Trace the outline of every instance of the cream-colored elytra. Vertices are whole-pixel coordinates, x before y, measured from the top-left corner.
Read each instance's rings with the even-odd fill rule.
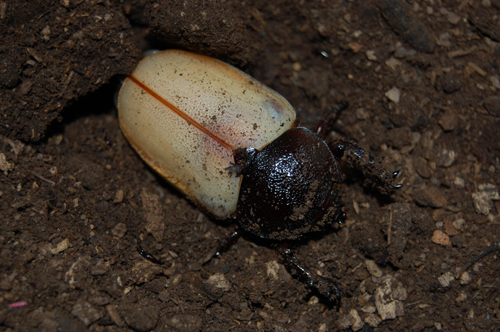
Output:
[[[178,50],[169,50],[156,53],[142,60],[131,75],[233,148],[253,147],[259,149],[271,142],[295,124],[296,112],[285,98],[234,67],[212,58]],[[185,120],[127,77],[119,93],[118,100],[119,120],[124,134],[141,157],[155,170],[195,202],[219,218],[224,219],[235,211],[238,200],[240,178],[226,171],[233,161],[232,151]]]

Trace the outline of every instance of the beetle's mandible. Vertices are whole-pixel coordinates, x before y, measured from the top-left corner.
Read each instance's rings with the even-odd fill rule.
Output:
[[[273,240],[295,240],[308,233],[326,229],[343,218],[344,212],[341,197],[342,174],[339,165],[340,158],[345,157],[348,165],[360,169],[380,191],[387,193],[395,187],[393,183],[398,172],[388,173],[356,144],[337,137],[326,138],[334,117],[327,117],[315,132],[296,125],[296,114],[292,106],[280,95],[234,67],[215,59],[184,51],[170,50],[156,53],[142,60],[132,74],[125,81],[118,95],[119,122],[125,135],[138,154],[154,169],[200,207],[219,219],[234,217],[244,230],[260,237]],[[327,296],[339,297],[338,290],[322,289],[320,280],[297,271],[296,275]],[[289,269],[301,269],[287,250],[281,249],[280,256]]]

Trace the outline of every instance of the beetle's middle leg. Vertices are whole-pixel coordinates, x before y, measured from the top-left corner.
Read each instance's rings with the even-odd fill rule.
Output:
[[[228,251],[231,246],[241,237],[242,233],[241,229],[236,225],[234,229],[230,232],[232,233],[226,235],[219,241],[218,246],[215,253],[211,254],[204,259],[202,263],[204,265],[211,261],[213,259],[211,258],[216,258],[220,257],[221,253]]]
[[[282,265],[283,263],[289,272],[300,281],[304,283],[307,287],[316,291],[330,303],[336,306],[340,304],[341,298],[341,294],[336,284],[332,279],[320,276],[303,265],[295,256],[293,250],[288,243],[282,243],[274,247]]]

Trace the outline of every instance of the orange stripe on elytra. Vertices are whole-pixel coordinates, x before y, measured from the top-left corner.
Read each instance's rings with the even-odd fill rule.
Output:
[[[162,97],[150,88],[130,74],[128,77],[130,79],[141,88],[153,97],[159,101],[189,123],[191,124],[208,136],[216,141],[221,145],[228,150],[232,152],[235,148],[231,145],[220,138],[205,128],[200,124],[192,118],[175,106]]]

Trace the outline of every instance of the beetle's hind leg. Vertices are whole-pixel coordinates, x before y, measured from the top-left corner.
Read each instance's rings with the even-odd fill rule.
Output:
[[[215,252],[216,253],[210,253],[202,262],[203,266],[209,262],[214,258],[218,258],[221,254],[229,250],[230,247],[241,237],[242,233],[241,229],[236,225],[229,235],[228,233],[224,238],[219,241],[218,246]]]
[[[295,257],[293,249],[289,247],[288,243],[282,243],[275,246],[276,252],[282,264],[284,264],[290,274],[306,285],[306,287],[318,292],[324,299],[334,306],[339,306],[341,299],[341,294],[336,284],[332,279],[321,276],[308,269]]]

